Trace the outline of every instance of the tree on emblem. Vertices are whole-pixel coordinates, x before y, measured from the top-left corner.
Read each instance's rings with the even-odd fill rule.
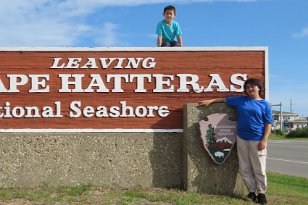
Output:
[[[206,134],[206,138],[207,142],[210,146],[210,144],[215,144],[216,142],[216,140],[214,136],[215,135],[214,131],[214,127],[210,124],[209,123],[208,128]]]

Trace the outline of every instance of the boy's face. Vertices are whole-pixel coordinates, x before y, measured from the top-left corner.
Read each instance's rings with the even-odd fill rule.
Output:
[[[245,90],[246,94],[250,97],[254,97],[259,96],[259,94],[260,88],[256,85],[251,84],[247,84]]]
[[[169,23],[173,20],[175,16],[176,16],[174,11],[172,10],[166,10],[163,15],[165,19],[166,22]]]

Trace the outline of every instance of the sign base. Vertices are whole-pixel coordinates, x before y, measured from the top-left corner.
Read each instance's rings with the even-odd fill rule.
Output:
[[[184,155],[183,159],[184,165],[184,185],[186,190],[193,192],[197,192],[213,194],[233,195],[236,194],[244,194],[245,188],[243,181],[239,173],[239,168],[236,148],[234,147],[225,162],[221,166],[215,163],[204,149],[202,141],[200,137],[199,123],[197,123],[211,114],[220,113],[224,113],[230,116],[230,118],[236,119],[236,114],[234,110],[222,103],[217,103],[205,108],[196,104],[187,104],[184,108],[184,136],[183,151]]]

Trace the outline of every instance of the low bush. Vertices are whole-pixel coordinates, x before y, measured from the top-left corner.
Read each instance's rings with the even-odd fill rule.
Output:
[[[272,130],[272,134],[277,135],[283,136],[286,134],[284,132],[279,129],[274,129],[276,130]]]
[[[298,128],[295,130],[289,132],[286,136],[288,138],[308,138],[308,127],[303,127],[305,128]]]

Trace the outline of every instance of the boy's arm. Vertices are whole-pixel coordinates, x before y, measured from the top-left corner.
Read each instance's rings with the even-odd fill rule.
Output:
[[[162,36],[160,35],[158,35],[157,42],[157,46],[160,47],[161,47],[162,43]]]
[[[180,34],[178,37],[177,35],[178,44],[179,42],[180,47],[183,47],[182,38]]]
[[[266,146],[266,144],[268,140],[269,136],[271,132],[272,125],[268,123],[265,123],[264,133],[263,138],[258,144],[258,148],[260,151],[264,149]]]
[[[224,98],[214,98],[216,99],[204,100],[199,102],[199,105],[205,106],[206,107],[213,103],[226,102],[226,99]]]

